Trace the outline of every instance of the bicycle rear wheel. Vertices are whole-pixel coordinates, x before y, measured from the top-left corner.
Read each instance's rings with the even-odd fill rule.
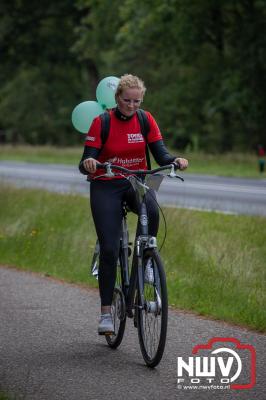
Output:
[[[123,337],[125,329],[126,321],[126,311],[124,295],[122,289],[122,279],[121,268],[119,264],[117,267],[117,276],[116,281],[111,308],[111,312],[114,324],[114,329],[115,331],[113,335],[106,335],[105,337],[108,344],[111,348],[115,349],[121,344]]]
[[[155,367],[160,361],[163,355],[166,341],[168,317],[168,302],[166,280],[163,264],[161,259],[157,250],[153,249],[149,249],[144,252],[143,258],[144,296],[144,307],[140,308],[140,301],[137,311],[138,336],[141,350],[144,360],[149,367]],[[138,294],[138,299],[140,299],[140,291]]]

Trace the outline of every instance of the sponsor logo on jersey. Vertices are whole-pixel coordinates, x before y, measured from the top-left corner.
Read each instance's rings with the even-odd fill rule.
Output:
[[[142,134],[141,133],[137,133],[135,134],[127,134],[128,138],[128,143],[135,143],[144,142],[144,139]]]
[[[144,160],[144,158],[138,158],[140,157],[134,158],[123,158],[115,157],[113,158],[108,160],[108,162],[110,162],[114,163],[118,165],[131,167],[132,166],[137,166],[141,164]]]
[[[91,142],[95,141],[95,137],[91,136],[86,136],[85,140],[88,141],[93,141]]]

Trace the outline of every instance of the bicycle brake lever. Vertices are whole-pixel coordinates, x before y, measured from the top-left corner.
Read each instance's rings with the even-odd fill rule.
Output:
[[[105,177],[110,177],[119,176],[123,176],[123,175],[115,173],[112,173],[112,175],[108,175],[107,173],[105,174],[104,174],[97,176],[91,179],[96,180],[98,180],[98,178]]]
[[[92,180],[99,180],[97,179],[103,177],[107,177],[107,175],[106,174],[104,174],[94,177],[92,177]]]
[[[176,177],[175,168],[174,162],[171,166],[171,170],[169,174],[167,175],[172,178]]]
[[[111,167],[109,163],[107,163],[106,166],[106,176],[108,177],[112,177],[116,175],[112,172]]]
[[[183,182],[184,182],[184,178],[178,175],[174,176],[179,179]]]
[[[171,174],[167,174],[168,177],[173,178],[177,178],[184,182],[184,178],[183,178],[180,176],[176,174],[174,174],[174,175],[170,173]]]

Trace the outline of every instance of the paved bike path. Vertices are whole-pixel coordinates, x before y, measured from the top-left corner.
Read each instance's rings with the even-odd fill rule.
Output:
[[[136,330],[133,326],[132,321],[128,320],[125,337],[118,350],[110,350],[105,343],[105,339],[96,334],[99,304],[98,291],[63,283],[43,276],[10,268],[0,267],[0,388],[16,395],[16,400],[21,399],[52,400],[57,399],[81,400],[120,399],[133,400],[212,399],[233,399],[262,400],[266,398],[265,379],[266,337],[250,331],[176,311],[170,311],[168,339],[165,354],[159,366],[153,370],[146,367],[143,362],[138,343]],[[257,356],[257,384],[252,390],[186,390],[177,388],[177,356],[189,357],[195,345],[205,343],[212,337],[232,337],[255,347]]]

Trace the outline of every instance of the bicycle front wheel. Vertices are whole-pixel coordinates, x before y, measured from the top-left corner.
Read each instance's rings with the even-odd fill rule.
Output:
[[[157,249],[149,249],[144,252],[143,259],[143,271],[144,289],[143,293],[144,301],[144,306],[140,307],[140,301],[137,310],[137,319],[139,343],[144,360],[149,367],[155,367],[161,360],[165,346],[167,333],[168,313],[168,303],[166,279],[163,264]],[[138,300],[140,300],[140,290],[138,287]]]

